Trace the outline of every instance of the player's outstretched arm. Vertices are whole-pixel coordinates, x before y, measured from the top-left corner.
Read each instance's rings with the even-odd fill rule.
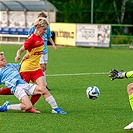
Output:
[[[111,80],[118,79],[120,79],[127,78],[126,73],[127,72],[122,71],[118,72],[116,69],[112,69],[110,72],[109,78],[110,76],[111,78]]]
[[[49,40],[49,41],[52,45],[55,50],[57,50],[57,48],[52,38],[47,39]]]
[[[22,62],[30,57],[30,55],[29,54],[25,54],[22,59],[20,63],[21,65],[22,63]]]
[[[17,52],[16,54],[15,61],[16,62],[19,60],[21,55],[25,49],[24,50],[24,46],[22,46]]]

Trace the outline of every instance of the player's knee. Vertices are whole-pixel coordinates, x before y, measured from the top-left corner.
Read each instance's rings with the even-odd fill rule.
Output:
[[[43,95],[45,91],[44,88],[44,86],[38,86],[37,91],[36,90],[37,94],[39,94]]]
[[[46,94],[48,90],[46,90],[48,89],[44,86],[43,85],[41,91],[42,95]]]
[[[44,66],[42,70],[44,73],[46,70],[46,68]]]
[[[46,71],[46,66],[45,65],[41,65],[41,68],[43,72]]]
[[[42,95],[46,94],[48,90],[47,90],[45,86],[38,86],[37,91],[36,89],[36,94],[38,94]]]
[[[41,67],[41,68],[44,73],[44,67]]]

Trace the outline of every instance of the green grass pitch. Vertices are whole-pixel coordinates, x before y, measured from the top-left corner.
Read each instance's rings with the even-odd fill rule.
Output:
[[[132,112],[128,101],[128,97],[127,93],[126,86],[133,81],[133,79],[126,79],[110,81],[110,79],[108,76],[108,72],[113,68],[127,71],[132,70],[133,66],[133,53],[131,49],[104,48],[96,48],[74,47],[58,47],[58,50],[56,51],[51,47],[49,47],[49,59],[47,67],[47,81],[48,85],[51,89],[50,93],[54,96],[59,106],[69,114],[65,115],[51,114],[51,108],[44,100],[42,96],[36,104],[35,103],[35,107],[42,112],[39,114],[25,113],[21,111],[10,111],[3,113],[2,111],[0,114],[0,132],[3,133],[62,133],[128,133],[133,131],[124,131],[124,127],[132,121]],[[12,45],[1,45],[0,51],[4,51],[8,62],[14,62],[14,58],[16,53],[20,46]],[[99,98],[95,100],[91,100],[86,97],[86,88],[92,85],[99,87],[101,93]],[[0,96],[0,106],[7,100],[14,104],[19,102],[13,95],[11,96]]]

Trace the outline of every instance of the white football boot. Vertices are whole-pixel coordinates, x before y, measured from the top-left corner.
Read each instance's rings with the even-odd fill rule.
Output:
[[[126,130],[132,130],[133,128],[133,122],[131,123],[125,127],[123,128]]]

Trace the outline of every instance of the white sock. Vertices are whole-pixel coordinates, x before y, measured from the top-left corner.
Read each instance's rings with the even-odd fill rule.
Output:
[[[7,110],[21,110],[20,105],[21,104],[12,104],[7,106]]]
[[[57,104],[53,96],[52,95],[48,97],[45,99],[45,100],[49,103],[52,108],[52,109],[57,108],[58,108]]]

